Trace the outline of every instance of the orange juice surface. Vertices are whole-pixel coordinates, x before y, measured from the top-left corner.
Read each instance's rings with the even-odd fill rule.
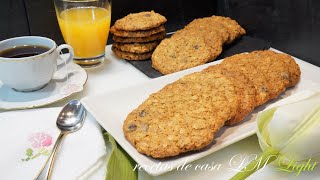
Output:
[[[58,16],[58,20],[61,31],[65,41],[74,48],[75,56],[77,58],[86,58],[95,57],[104,54],[106,44],[108,36],[110,25],[111,14],[110,10],[102,8],[92,7],[83,7],[81,8],[73,8],[66,10],[62,11]]]

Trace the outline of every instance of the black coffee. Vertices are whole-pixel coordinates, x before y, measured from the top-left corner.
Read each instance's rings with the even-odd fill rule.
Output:
[[[51,48],[44,46],[32,45],[29,45],[25,46],[15,46],[17,47],[7,49],[0,51],[0,57],[11,58],[17,58],[28,57],[38,55],[48,51]]]

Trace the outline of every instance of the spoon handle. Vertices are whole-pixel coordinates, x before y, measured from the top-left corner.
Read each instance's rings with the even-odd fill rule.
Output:
[[[35,179],[36,180],[49,180],[51,177],[52,168],[54,163],[56,153],[63,138],[65,137],[66,133],[60,133],[60,135],[58,137],[50,155],[45,164],[42,168],[40,172]]]

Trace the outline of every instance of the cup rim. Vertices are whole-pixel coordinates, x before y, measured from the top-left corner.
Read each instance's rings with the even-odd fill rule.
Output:
[[[39,39],[44,39],[49,41],[54,45],[49,50],[43,53],[37,55],[25,57],[15,58],[0,57],[0,63],[1,61],[10,62],[17,62],[22,61],[20,62],[26,61],[37,60],[37,58],[51,53],[55,50],[57,46],[55,42],[51,39],[46,37],[38,36],[21,36],[19,37],[15,37],[7,39],[0,41],[0,47],[1,45],[1,44],[6,42],[15,40],[20,39],[34,38]]]

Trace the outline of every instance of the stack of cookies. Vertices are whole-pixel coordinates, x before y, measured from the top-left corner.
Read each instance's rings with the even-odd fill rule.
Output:
[[[256,51],[249,53],[238,54],[227,58],[220,64],[212,66],[200,72],[193,73],[183,77],[175,82],[166,86],[159,91],[153,94],[138,107],[129,114],[124,122],[123,129],[126,138],[139,152],[155,158],[161,158],[173,156],[186,152],[198,150],[204,148],[212,142],[215,134],[225,125],[233,125],[242,121],[252,112],[254,108],[266,102],[279,96],[286,88],[291,87],[298,83],[301,73],[298,65],[291,56],[267,50],[268,51]]]
[[[227,17],[215,16],[210,17],[200,18],[194,20],[182,29],[178,31],[172,36],[162,41],[158,47],[157,47],[152,56],[152,67],[154,68],[163,74],[169,74],[200,65],[213,60],[221,53],[224,44],[229,44],[246,33],[244,29],[234,20]]]
[[[114,25],[111,27],[110,31],[113,35],[114,44],[112,45],[112,49],[115,54],[121,58],[129,60],[145,60],[150,58],[154,50],[160,42],[165,37],[166,33],[164,25],[167,21],[165,17],[153,11],[148,12],[143,12],[130,14],[116,21]]]

